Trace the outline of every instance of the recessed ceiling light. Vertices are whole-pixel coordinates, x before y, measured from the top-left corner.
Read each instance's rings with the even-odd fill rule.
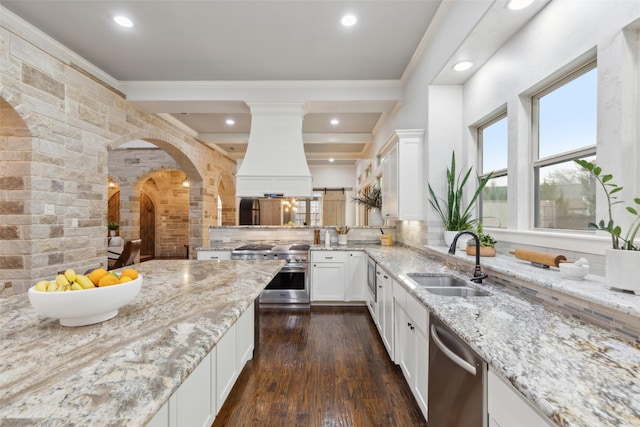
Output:
[[[334,158],[329,158],[328,161],[330,162],[334,162]]]
[[[339,124],[341,122],[338,119],[334,118],[333,120],[332,118],[330,122],[332,126],[333,124],[334,126]]]
[[[533,3],[533,0],[509,0],[507,3],[507,8],[511,10],[520,10],[525,8],[529,6]]]
[[[462,61],[460,62],[455,64],[453,68],[456,71],[464,71],[469,69],[475,64],[471,61]]]
[[[118,15],[113,18],[116,23],[121,26],[127,28],[132,28],[134,25],[131,19],[121,15]]]
[[[347,14],[349,15],[345,15],[341,20],[342,25],[345,26],[349,27],[355,25],[357,22],[357,18],[353,15]]]
[[[235,124],[235,120],[234,120],[230,118],[228,119],[226,119],[225,123],[230,126]]]

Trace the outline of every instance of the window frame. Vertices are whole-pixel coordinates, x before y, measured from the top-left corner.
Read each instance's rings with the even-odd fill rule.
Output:
[[[540,138],[539,123],[540,115],[539,111],[540,103],[540,99],[567,84],[597,68],[597,57],[579,66],[531,95],[531,133],[532,137],[531,152],[532,157],[531,168],[533,187],[533,229],[554,231],[561,230],[569,232],[580,233],[584,230],[539,227],[540,217],[540,169],[544,167],[558,164],[581,158],[593,156],[597,156],[597,139],[594,144],[549,156],[542,158],[539,157],[540,149]]]
[[[476,133],[478,152],[478,162],[477,160],[478,170],[482,170],[482,174],[477,174],[482,181],[491,171],[484,172],[483,156],[484,152],[484,139],[483,130],[504,119],[507,119],[507,152],[508,150],[508,110],[505,108],[489,119],[476,126]],[[508,178],[508,151],[507,153],[507,167],[498,170],[494,170],[491,179],[506,177]],[[478,208],[479,210],[479,219],[480,223],[483,223],[483,205],[484,203],[482,193],[479,198]],[[497,227],[500,228],[508,228],[508,223],[503,227]]]

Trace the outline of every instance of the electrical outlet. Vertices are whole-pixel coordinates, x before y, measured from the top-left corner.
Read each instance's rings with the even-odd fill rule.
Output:
[[[72,228],[78,228],[78,220],[77,218],[73,218],[72,221],[71,226],[72,224]]]
[[[223,243],[228,243],[230,242],[230,238],[226,237],[222,239]]]

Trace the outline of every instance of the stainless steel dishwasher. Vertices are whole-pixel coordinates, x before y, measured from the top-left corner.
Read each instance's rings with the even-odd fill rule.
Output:
[[[428,427],[487,427],[486,380],[486,363],[458,337],[438,319],[433,314],[430,318],[429,359],[428,398]]]

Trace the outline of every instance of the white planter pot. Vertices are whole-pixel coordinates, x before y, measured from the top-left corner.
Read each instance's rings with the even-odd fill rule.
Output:
[[[369,212],[369,225],[372,226],[382,226],[384,222],[383,221],[382,215],[380,210],[378,209],[371,209]]]
[[[109,229],[109,233],[111,237],[115,237],[117,232],[117,230],[112,230],[114,229],[110,230]]]
[[[450,231],[444,230],[444,240],[447,247],[450,247],[455,237],[459,231]],[[470,235],[466,234],[459,238],[456,247],[458,249],[466,250],[467,242],[471,237]]]
[[[635,251],[611,249],[606,249],[605,254],[605,277],[607,287],[634,292],[636,295],[640,295],[640,281],[638,277],[640,261],[640,251]]]

